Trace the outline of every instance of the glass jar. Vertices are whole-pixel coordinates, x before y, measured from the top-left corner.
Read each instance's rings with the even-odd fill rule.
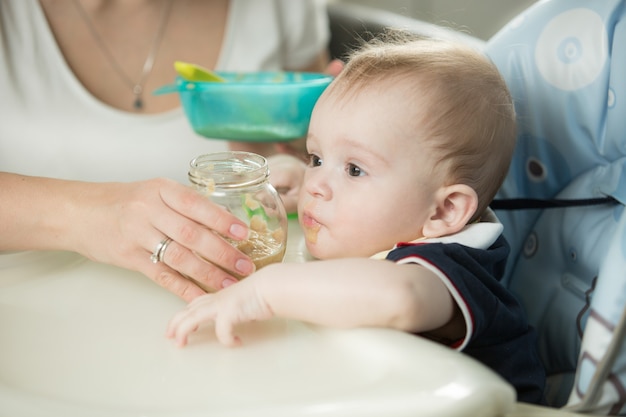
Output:
[[[287,218],[285,209],[279,195],[269,181],[269,169],[267,161],[263,156],[252,153],[232,151],[207,154],[199,156],[191,161],[188,176],[193,188],[217,204],[221,205],[248,225],[250,230],[248,239],[244,241],[237,241],[226,238],[231,244],[250,257],[255,264],[257,270],[269,264],[282,261],[286,250],[287,230]]]

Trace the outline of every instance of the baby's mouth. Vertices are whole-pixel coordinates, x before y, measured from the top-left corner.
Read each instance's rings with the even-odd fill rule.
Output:
[[[304,230],[304,234],[305,240],[309,243],[316,243],[317,239],[318,233],[322,225],[309,215],[305,213],[302,218],[302,222],[301,223]]]

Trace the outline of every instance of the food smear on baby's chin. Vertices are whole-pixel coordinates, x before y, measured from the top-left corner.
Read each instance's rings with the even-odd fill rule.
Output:
[[[317,239],[318,233],[320,229],[320,225],[316,225],[318,226],[310,228],[305,228],[305,233],[304,233],[306,241],[313,244],[317,242]]]

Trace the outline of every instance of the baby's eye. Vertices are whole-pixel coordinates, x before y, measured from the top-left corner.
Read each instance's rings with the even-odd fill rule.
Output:
[[[356,177],[365,175],[365,173],[361,168],[356,165],[352,164],[348,164],[347,171],[349,176],[351,176]]]
[[[309,161],[308,165],[312,167],[317,167],[322,165],[322,161],[320,157],[314,154],[309,154],[309,156],[308,157]]]

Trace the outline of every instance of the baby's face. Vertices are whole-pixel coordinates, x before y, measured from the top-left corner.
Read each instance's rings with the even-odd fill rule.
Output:
[[[416,111],[424,103],[406,102],[400,86],[382,90],[367,89],[356,96],[339,97],[323,95],[316,105],[311,120],[307,145],[310,158],[298,204],[299,218],[307,239],[307,246],[312,255],[321,259],[356,256],[369,256],[392,247],[398,242],[409,241],[422,237],[422,225],[435,211],[434,194],[441,184],[441,178],[436,174],[427,149],[419,144],[419,127],[414,123]]]

